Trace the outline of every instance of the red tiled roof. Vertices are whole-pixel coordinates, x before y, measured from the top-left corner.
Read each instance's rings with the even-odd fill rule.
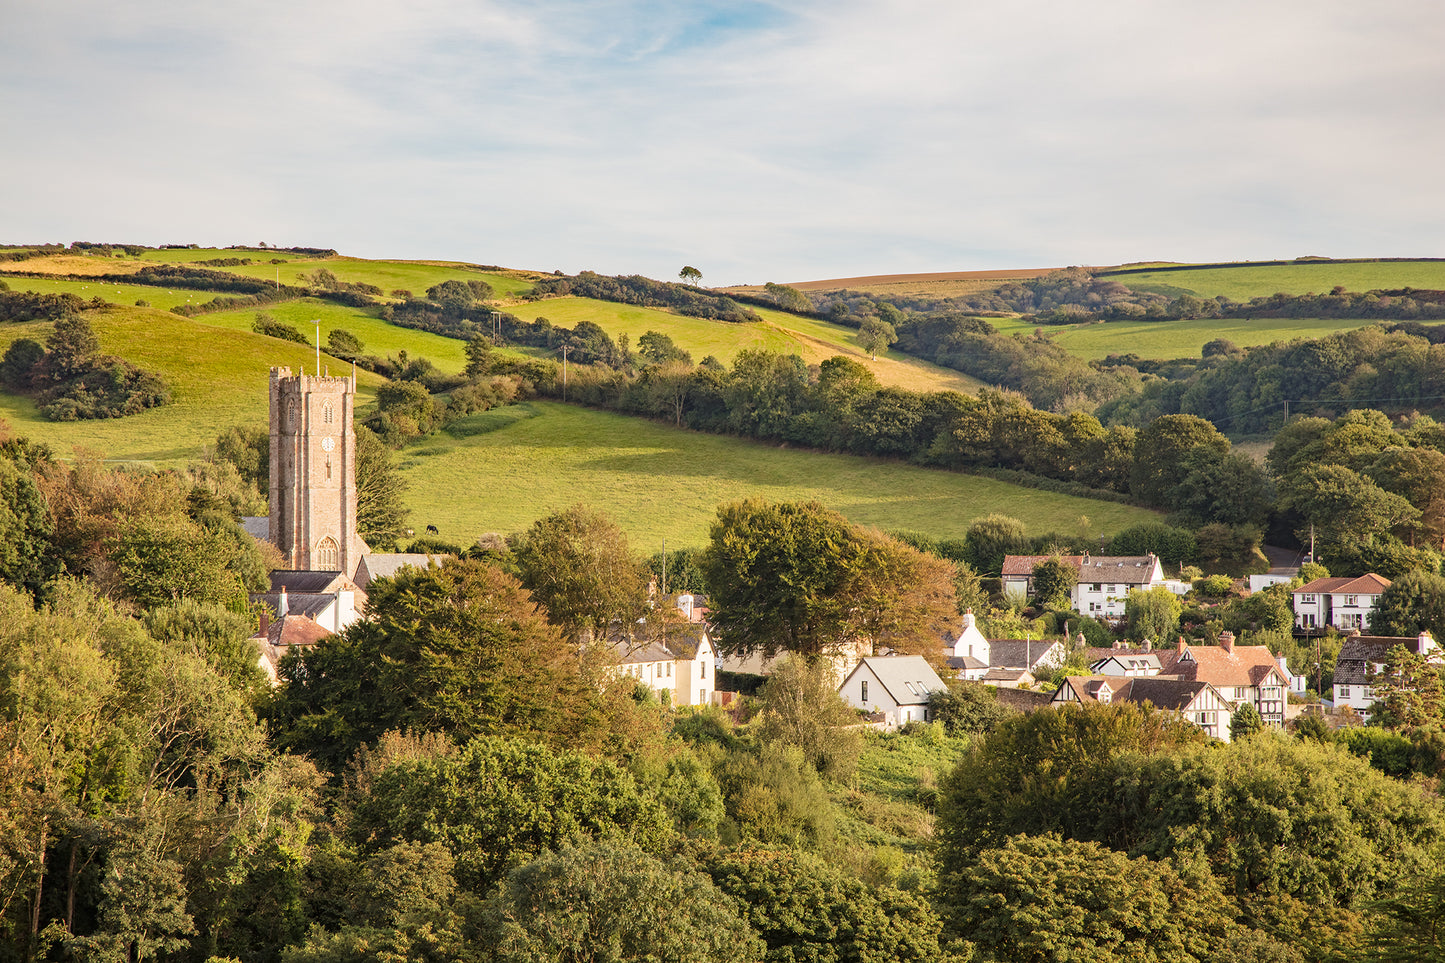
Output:
[[[1230,652],[1219,646],[1186,646],[1182,652],[1164,650],[1157,653],[1161,660],[1161,675],[1174,676],[1187,681],[1201,681],[1209,683],[1217,688],[1225,686],[1258,686],[1272,671],[1278,676],[1283,676],[1274,657],[1266,646],[1233,646]],[[1184,650],[1189,653],[1193,660],[1182,659]]]
[[[1042,562],[1054,557],[1050,555],[1036,555],[1034,556],[1005,556],[1001,572],[1002,576],[1031,576],[1035,566]],[[1063,562],[1068,563],[1074,570],[1076,574],[1081,570],[1084,556],[1078,555],[1059,556]]]
[[[1331,577],[1316,579],[1292,591],[1296,593],[1333,594],[1359,594],[1378,595],[1391,585],[1391,581],[1373,573],[1355,577]]]

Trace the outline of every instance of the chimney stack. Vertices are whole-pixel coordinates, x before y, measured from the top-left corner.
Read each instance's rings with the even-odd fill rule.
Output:
[[[286,587],[283,585],[281,588],[278,602],[277,613],[277,618],[284,618],[288,613],[289,605]]]
[[[1181,654],[1185,652],[1187,647],[1184,636],[1180,635],[1177,639],[1177,651]]]
[[[1219,637],[1219,645],[1227,653],[1232,653],[1234,645],[1235,638],[1232,632],[1225,630]]]

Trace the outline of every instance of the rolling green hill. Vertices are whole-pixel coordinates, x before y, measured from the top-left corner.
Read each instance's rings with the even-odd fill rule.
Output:
[[[1238,301],[1280,293],[1294,294],[1325,293],[1339,285],[1352,292],[1410,287],[1426,289],[1445,289],[1445,261],[1414,260],[1355,262],[1306,261],[1283,264],[1253,265],[1247,263],[1220,265],[1180,266],[1170,270],[1132,269],[1108,272],[1107,276],[1131,288],[1170,294],[1186,292],[1202,297],[1226,296]]]
[[[86,313],[104,352],[118,355],[144,368],[160,372],[172,390],[173,403],[122,419],[55,423],[42,418],[30,400],[0,392],[0,416],[18,433],[50,444],[59,457],[71,457],[78,448],[98,453],[110,461],[138,462],[157,467],[175,466],[196,459],[225,427],[243,424],[265,425],[268,415],[268,375],[273,364],[315,372],[315,352],[296,344],[242,331],[226,330],[155,309],[119,308]],[[52,326],[45,323],[0,325],[0,353],[15,339],[28,336],[43,341]],[[359,402],[370,400],[382,379],[366,372],[358,373]],[[322,361],[334,373],[349,372],[351,366],[322,354]]]
[[[435,524],[444,538],[468,544],[482,533],[519,531],[536,518],[580,501],[607,510],[642,551],[658,551],[664,537],[674,547],[704,544],[717,504],[738,498],[817,499],[858,522],[890,530],[912,529],[943,537],[961,537],[974,517],[996,511],[1024,519],[1031,532],[1078,532],[1087,523],[1089,531],[1103,535],[1158,516],[1144,509],[1021,488],[994,480],[881,460],[789,449],[741,439],[684,431],[641,420],[548,402],[528,402],[472,416],[401,451],[399,463],[409,483],[414,527]]]

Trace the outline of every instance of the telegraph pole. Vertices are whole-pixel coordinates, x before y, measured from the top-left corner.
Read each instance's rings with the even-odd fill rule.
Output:
[[[562,399],[565,403],[567,391],[568,353],[570,349],[570,345],[564,344],[562,348],[564,359],[564,382]]]

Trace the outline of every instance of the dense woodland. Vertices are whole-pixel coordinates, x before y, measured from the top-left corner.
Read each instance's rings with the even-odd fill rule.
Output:
[[[707,548],[689,561],[707,592],[724,650],[786,653],[771,679],[736,711],[678,709],[612,672],[603,634],[627,625],[639,641],[667,633],[670,608],[649,601],[650,572],[610,519],[579,505],[436,565],[372,584],[366,620],[281,664],[282,686],[271,690],[257,672],[246,596],[273,563],[234,523],[260,496],[235,465],[254,450],[234,436],[189,472],[147,473],[54,462],[43,449],[11,437],[2,448],[0,652],[0,955],[15,960],[720,960],[1051,960],[1063,952],[1101,961],[1439,959],[1434,922],[1445,887],[1438,842],[1445,811],[1434,791],[1445,759],[1444,710],[1436,669],[1414,677],[1408,709],[1367,730],[1236,731],[1234,744],[1209,746],[1193,726],[1130,704],[1018,713],[975,685],[936,695],[937,721],[887,736],[860,731],[817,656],[850,639],[927,652],[979,585],[943,556],[856,526],[818,505],[722,505]],[[1022,534],[1019,524],[992,518],[976,525],[961,550],[981,566]]]

